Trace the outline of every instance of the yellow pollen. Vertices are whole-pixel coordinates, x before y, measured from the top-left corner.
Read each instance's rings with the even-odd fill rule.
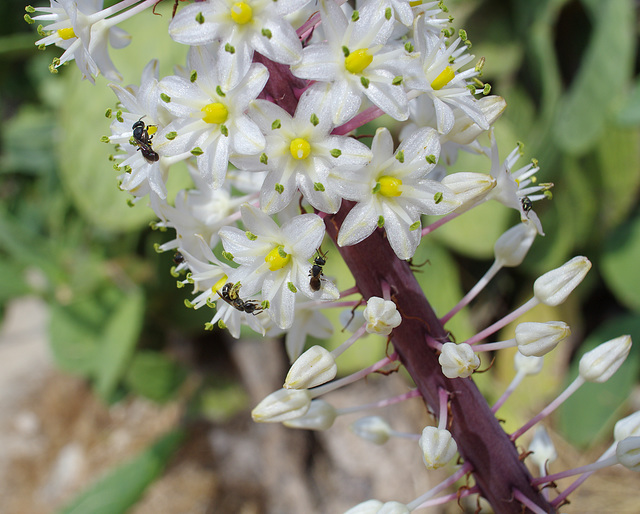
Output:
[[[231,17],[233,21],[240,25],[244,25],[252,20],[252,8],[245,1],[234,3],[231,9]]]
[[[290,146],[290,152],[293,158],[297,160],[301,160],[306,159],[309,155],[311,151],[311,147],[310,143],[306,140],[302,138],[296,138],[291,141]]]
[[[281,269],[287,265],[291,261],[291,256],[285,253],[282,246],[277,246],[268,253],[265,258],[265,262],[269,265],[269,269],[272,271],[276,271]],[[284,253],[285,257],[282,257]]]
[[[147,128],[147,132],[150,136],[156,133],[157,131],[157,126],[153,125],[147,125],[146,130]]]
[[[377,193],[387,197],[396,197],[401,196],[402,192],[399,187],[402,186],[402,180],[389,176],[383,176],[378,179],[378,184],[380,184],[380,188]]]
[[[228,277],[227,275],[223,275],[223,276],[212,288],[212,293],[216,294],[218,290],[219,292],[227,282],[228,281]]]
[[[360,49],[352,52],[345,58],[345,68],[351,73],[355,74],[360,73],[366,69],[371,63],[374,57],[369,53],[368,49]]]
[[[440,90],[445,86],[455,77],[455,73],[453,69],[448,65],[434,80],[431,84],[432,89],[436,90]]]
[[[200,110],[205,113],[203,120],[208,123],[215,124],[220,124],[224,123],[227,119],[228,115],[228,111],[224,104],[218,102],[214,103],[208,104]]]
[[[413,0],[415,1],[410,1],[409,4],[412,7],[417,7],[421,5],[422,4],[422,0]]]
[[[67,27],[69,28],[65,28],[57,30],[57,34],[64,40],[66,40],[71,39],[76,37],[76,35],[73,28],[71,27]]]

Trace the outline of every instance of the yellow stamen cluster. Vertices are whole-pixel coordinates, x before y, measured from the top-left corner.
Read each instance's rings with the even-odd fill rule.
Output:
[[[309,156],[311,151],[311,147],[310,143],[306,140],[302,138],[296,138],[291,141],[290,146],[290,152],[293,158],[297,160],[301,160],[305,159]]]
[[[435,90],[440,90],[445,86],[455,77],[455,73],[453,69],[448,65],[434,80],[431,84],[431,87]]]
[[[203,117],[203,120],[208,123],[215,124],[222,124],[227,120],[228,116],[228,110],[224,104],[219,102],[215,103],[208,104],[200,110],[205,113]]]
[[[362,73],[371,63],[374,57],[369,53],[368,49],[360,49],[349,53],[349,54],[345,59],[345,68],[351,73],[355,74]]]
[[[275,246],[265,257],[265,261],[269,266],[270,271],[276,271],[281,269],[287,265],[291,261],[291,256],[285,252],[282,246]]]
[[[58,36],[62,38],[64,40],[68,40],[76,37],[76,35],[73,28],[71,27],[67,27],[69,28],[65,28],[57,30],[57,32]]]
[[[231,17],[234,22],[240,25],[243,25],[250,22],[252,19],[252,9],[250,5],[243,1],[241,2],[234,3],[231,9]]]
[[[397,178],[389,176],[382,176],[377,181],[380,186],[377,192],[382,195],[386,197],[399,197],[402,193],[401,188],[402,184],[401,180]]]

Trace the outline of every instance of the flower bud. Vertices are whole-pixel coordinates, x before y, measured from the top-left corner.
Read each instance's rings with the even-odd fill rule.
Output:
[[[470,119],[464,112],[456,109],[454,112],[456,120],[453,127],[449,133],[441,135],[441,143],[451,141],[463,145],[468,145],[475,141],[479,135],[486,131]],[[506,101],[500,96],[491,95],[480,98],[473,105],[481,110],[489,125],[493,125],[496,120],[500,117],[506,108]]]
[[[282,423],[289,428],[297,428],[311,430],[327,430],[332,426],[337,416],[337,412],[335,408],[325,401],[320,399],[312,401],[308,411],[302,416]]]
[[[311,395],[309,391],[305,389],[283,389],[273,392],[265,398],[253,409],[251,414],[254,421],[259,422],[281,422],[291,420],[304,415],[309,409],[311,402]]]
[[[370,499],[355,506],[345,512],[344,514],[377,514],[384,504],[380,500]]]
[[[321,346],[315,345],[303,353],[294,363],[291,367],[288,373],[283,387],[286,389],[308,389],[322,384],[335,378],[337,371],[337,367],[333,355],[327,350]]]
[[[636,471],[640,471],[640,436],[632,436],[624,439],[617,444],[616,455],[619,463],[631,470]]]
[[[454,457],[457,452],[457,445],[451,434],[448,430],[431,426],[427,426],[423,430],[419,443],[423,453],[423,460],[427,469],[437,469],[444,466]]]
[[[366,321],[366,330],[367,332],[386,336],[390,334],[392,330],[400,324],[402,319],[394,302],[377,297],[371,297],[367,302],[367,307],[363,310],[363,314]]]
[[[561,321],[544,323],[530,322],[520,323],[515,330],[515,338],[519,352],[526,356],[535,356],[540,357],[551,351],[562,341],[568,337],[571,333],[569,325]]]
[[[591,267],[591,263],[586,257],[578,256],[570,260],[560,267],[550,271],[539,277],[534,284],[534,295],[540,302],[550,306],[555,306],[564,302],[569,295],[582,281]]]
[[[540,425],[536,429],[528,449],[529,451],[533,452],[530,458],[540,469],[544,469],[545,465],[557,459],[557,452],[545,428]]]
[[[544,362],[543,357],[530,356],[526,356],[519,352],[516,352],[514,359],[514,366],[517,372],[522,372],[528,375],[534,375],[538,373],[542,370]]]
[[[470,376],[474,370],[478,368],[480,364],[480,359],[473,351],[472,347],[468,344],[464,343],[458,344],[449,342],[443,344],[441,353],[438,359],[444,375],[449,378],[465,378]]]
[[[580,360],[579,367],[579,376],[585,380],[591,382],[603,383],[609,379],[619,368],[629,354],[632,342],[630,336],[624,335],[601,344],[592,350],[584,354]]]
[[[615,424],[614,431],[614,440],[618,442],[628,437],[635,436],[640,436],[640,410],[620,420]]]
[[[459,172],[450,174],[444,177],[441,183],[450,188],[455,194],[455,199],[461,203],[461,206],[456,209],[456,212],[464,212],[473,206],[481,200],[496,186],[497,182],[495,178],[490,175],[486,174],[470,172]]]
[[[410,514],[410,511],[406,505],[396,501],[391,501],[383,504],[383,505],[377,512],[377,514]]]
[[[391,436],[392,430],[388,423],[382,418],[378,416],[367,416],[359,419],[350,426],[350,430],[356,435],[361,438],[379,445],[386,443]]]
[[[515,267],[521,264],[528,252],[537,234],[536,227],[531,223],[520,223],[512,227],[505,232],[499,237],[494,246],[495,259],[500,266],[507,267]]]

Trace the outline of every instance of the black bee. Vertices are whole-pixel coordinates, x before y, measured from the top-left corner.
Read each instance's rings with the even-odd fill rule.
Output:
[[[323,254],[320,249],[317,250],[318,256],[314,259],[314,263],[309,272],[310,280],[310,288],[314,291],[319,291],[321,286],[321,278],[323,275],[323,267],[326,263],[326,254]]]
[[[264,310],[260,304],[253,300],[245,301],[240,298],[239,295],[240,283],[234,284],[230,282],[221,287],[223,288],[217,291],[218,294],[223,300],[236,309],[242,312],[249,314],[257,315]]]
[[[149,135],[148,128],[142,120],[142,118],[132,125],[133,135],[133,144],[138,147],[146,161],[151,164],[159,160],[159,155],[153,150],[151,145],[153,137],[153,135]]]
[[[175,252],[173,257],[173,261],[176,266],[177,266],[185,262],[185,259],[183,255],[179,252]]]
[[[531,211],[533,207],[533,205],[531,199],[527,196],[525,196],[521,198],[521,202],[524,212],[527,213]]]

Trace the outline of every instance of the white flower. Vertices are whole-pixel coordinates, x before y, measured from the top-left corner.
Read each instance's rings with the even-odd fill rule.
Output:
[[[458,344],[449,342],[443,344],[441,352],[438,358],[440,364],[444,375],[449,378],[465,378],[470,376],[474,370],[478,368],[480,364],[480,359],[473,351],[472,347],[468,344],[464,343]]]
[[[335,378],[337,371],[337,367],[333,355],[323,347],[318,345],[314,345],[301,355],[294,363],[291,367],[286,377],[283,387],[287,389],[308,389],[323,384]]]
[[[113,25],[114,23],[106,18],[119,10],[118,5],[102,10],[103,0],[85,0],[81,2],[72,0],[51,0],[50,7],[36,7],[34,10],[47,13],[43,15],[34,16],[32,20],[43,21],[52,21],[45,28],[46,35],[34,44],[47,46],[53,44],[65,50],[59,58],[54,59],[51,69],[54,70],[66,62],[74,60],[84,77],[94,83],[94,77],[101,73],[109,80],[121,81],[121,77],[112,62],[108,54],[107,39],[114,48],[124,48],[130,41],[131,37],[123,30]]]
[[[393,432],[391,427],[384,419],[379,416],[368,416],[359,419],[348,427],[354,434],[363,439],[378,445],[386,444]]]
[[[366,321],[366,332],[386,336],[388,336],[395,327],[399,326],[402,320],[401,316],[394,302],[378,297],[372,297],[367,301],[367,305],[363,311],[363,315]]]
[[[306,414],[310,407],[312,400],[311,395],[308,390],[302,389],[281,389],[269,395],[265,398],[252,410],[251,414],[254,421],[259,422],[282,422],[292,420]]]
[[[391,47],[386,44],[393,30],[394,23],[392,18],[386,19],[384,10],[374,3],[364,6],[349,20],[334,0],[319,0],[325,41],[304,47],[302,61],[291,68],[293,74],[298,77],[319,82],[311,88],[328,93],[334,124],[339,125],[350,119],[358,112],[364,96],[386,113],[398,120],[406,120],[408,116],[408,101],[399,72],[403,67],[402,62],[409,58],[406,51],[399,45]]]
[[[241,282],[243,291],[249,296],[262,289],[262,300],[269,302],[268,314],[279,328],[290,328],[294,322],[295,296],[299,290],[308,297],[318,300],[330,300],[339,298],[339,292],[333,283],[323,279],[320,291],[313,291],[309,284],[310,259],[321,243],[324,236],[324,224],[321,218],[314,214],[307,214],[294,217],[286,222],[280,227],[268,216],[258,209],[246,204],[241,208],[242,218],[246,231],[231,227],[224,227],[219,233],[225,249],[240,266],[229,276],[231,283]]]
[[[640,436],[640,410],[616,422],[614,429],[614,440],[618,442],[630,436]]]
[[[502,267],[516,267],[520,265],[526,256],[537,234],[536,227],[530,222],[521,223],[512,227],[506,231],[499,237],[494,246],[495,261]]]
[[[606,381],[615,373],[625,360],[630,351],[632,343],[630,336],[624,335],[601,344],[592,350],[584,354],[580,360],[579,365],[579,376],[587,381],[592,382],[602,383]]]
[[[177,42],[193,46],[199,46],[219,41],[220,45],[213,65],[217,65],[217,73],[220,78],[222,87],[229,90],[249,71],[255,50],[273,61],[289,65],[299,61],[302,55],[302,47],[296,32],[284,17],[305,6],[310,0],[241,0],[211,0],[204,2],[197,2],[182,9],[170,23],[169,34]]]
[[[447,175],[443,178],[441,183],[455,193],[455,199],[460,205],[455,211],[459,213],[464,212],[475,206],[479,203],[484,200],[491,190],[496,187],[496,179],[489,175],[481,173],[471,172],[458,172]]]
[[[557,458],[557,452],[553,443],[547,432],[543,426],[539,425],[536,429],[528,449],[533,454],[529,457],[540,470],[541,474],[543,474],[547,464],[556,460]]]
[[[349,213],[342,224],[337,241],[340,246],[353,245],[365,239],[378,227],[384,227],[390,244],[399,258],[407,260],[414,254],[421,238],[421,214],[440,215],[450,213],[458,204],[453,193],[443,184],[425,178],[437,160],[440,148],[436,132],[432,129],[421,129],[404,140],[394,154],[392,134],[385,128],[379,128],[372,142],[373,160],[365,167],[358,169],[334,168],[331,172],[331,178],[343,198],[358,202]]]
[[[302,416],[283,422],[284,425],[290,428],[296,428],[310,430],[328,430],[333,424],[338,414],[335,408],[325,401],[320,399],[314,399],[311,403],[307,412]]]
[[[591,268],[591,263],[586,257],[580,256],[576,256],[561,266],[542,275],[534,283],[534,295],[541,303],[551,306],[556,306],[564,302],[569,295],[582,281]]]
[[[168,156],[196,156],[199,170],[209,186],[215,188],[221,187],[227,174],[229,152],[233,151],[242,155],[259,153],[265,146],[264,136],[256,125],[245,113],[250,101],[256,98],[263,88],[268,78],[268,72],[262,64],[253,64],[240,82],[231,89],[226,90],[221,87],[215,66],[214,46],[191,47],[188,56],[188,69],[193,71],[190,79],[178,76],[165,77],[160,82],[163,104],[176,120],[159,133],[154,143],[154,149]]]
[[[318,101],[317,95],[306,93],[300,99],[294,116],[289,115],[285,110],[270,102],[259,100],[252,102],[249,114],[266,136],[266,147],[259,156],[251,157],[231,156],[232,163],[240,169],[253,170],[269,170],[262,186],[260,198],[262,209],[269,214],[279,212],[291,202],[298,188],[306,200],[314,207],[322,212],[335,213],[340,208],[341,199],[333,184],[327,178],[332,167],[339,165],[358,167],[363,166],[371,160],[372,155],[367,146],[350,137],[330,135],[333,126],[329,105]]]
[[[538,373],[543,370],[544,361],[543,357],[530,356],[526,356],[519,352],[516,352],[514,356],[514,367],[518,373],[523,373],[527,375],[533,375]]]
[[[427,469],[437,469],[443,467],[454,457],[457,452],[457,445],[451,434],[448,430],[430,426],[426,426],[423,431],[419,441],[419,445],[422,450],[424,463]]]
[[[383,504],[380,500],[370,499],[355,506],[346,511],[344,514],[378,514],[379,511]]]
[[[636,471],[640,471],[640,436],[631,436],[633,437],[628,437],[618,443],[616,449],[616,455],[619,463],[631,470]]]
[[[515,330],[515,338],[519,352],[526,356],[535,356],[540,357],[554,349],[558,344],[568,337],[571,333],[569,325],[563,322],[547,322],[543,323],[531,322],[520,323]]]

